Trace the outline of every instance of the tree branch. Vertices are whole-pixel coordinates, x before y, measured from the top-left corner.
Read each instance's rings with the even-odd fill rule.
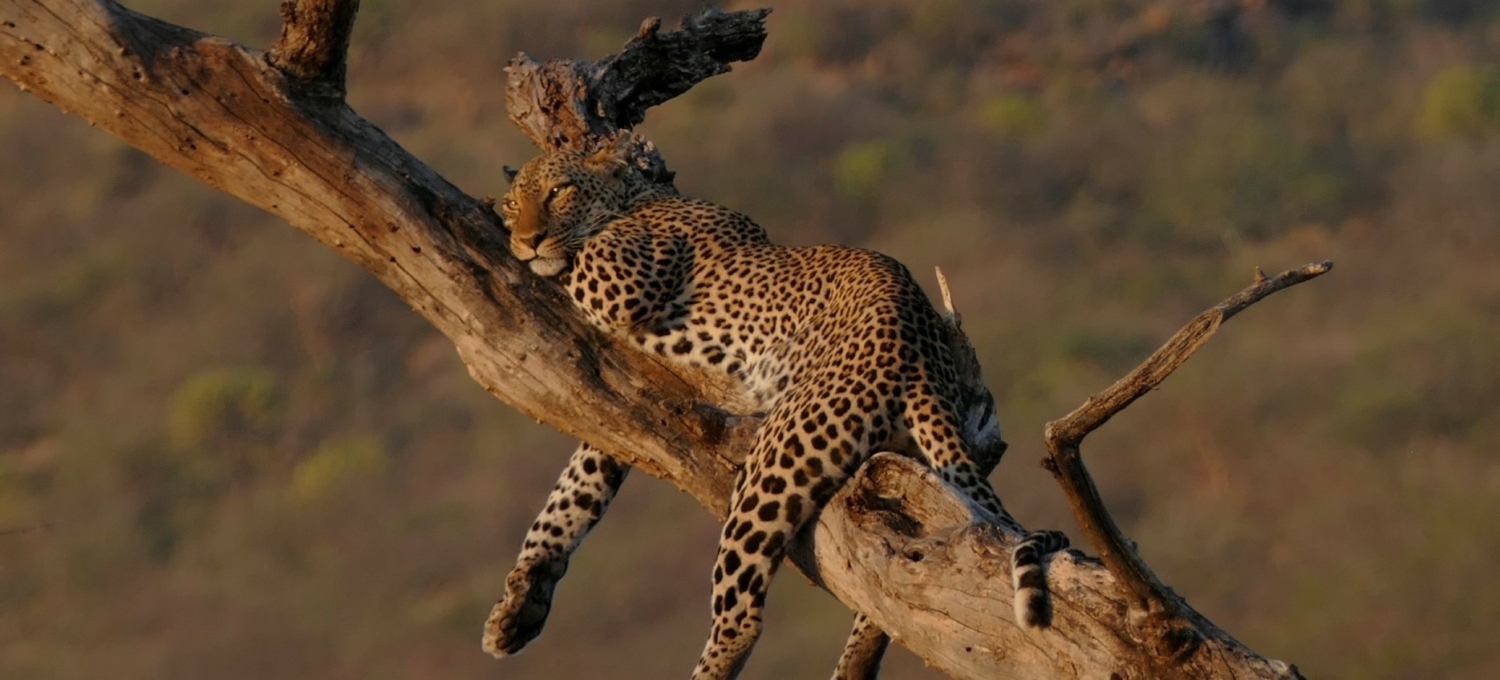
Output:
[[[308,95],[342,100],[346,93],[347,55],[355,18],[359,7],[359,0],[283,0],[279,9],[283,22],[280,36],[268,55],[269,62],[306,87]]]
[[[1133,593],[1132,609],[1140,615],[1147,632],[1142,639],[1160,655],[1177,658],[1190,653],[1202,641],[1195,614],[1156,577],[1115,524],[1081,458],[1080,449],[1082,440],[1140,397],[1154,389],[1187,360],[1215,334],[1224,321],[1271,294],[1331,271],[1332,262],[1325,261],[1282,273],[1269,281],[1257,267],[1252,285],[1195,317],[1133,371],[1064,417],[1048,423],[1044,431],[1050,457],[1043,463],[1063,487],[1079,526],[1109,569]]]
[[[555,284],[533,276],[507,253],[501,221],[483,203],[465,195],[327,92],[306,86],[339,68],[354,3],[297,3],[276,57],[133,12],[107,0],[0,0],[0,75],[108,131],[171,166],[278,216],[371,272],[453,342],[474,379],[511,406],[679,487],[721,518],[757,420],[739,415],[712,382],[681,376],[582,322]],[[1203,619],[1195,652],[1171,660],[1153,656],[1127,614],[1137,598],[1097,562],[1067,552],[1052,558],[1049,571],[1055,602],[1052,628],[1030,635],[1012,623],[1006,554],[1016,538],[975,520],[968,506],[929,471],[903,458],[881,454],[856,476],[794,547],[794,563],[940,670],[960,678],[1029,677],[1296,677],[1287,665],[1261,658]],[[586,63],[517,61],[510,74],[512,114],[543,148],[598,143],[651,104],[722,70],[713,64],[754,56],[764,12],[717,14],[684,31],[683,43],[709,59],[696,61],[671,50],[652,51],[675,34],[646,30],[608,68]],[[678,58],[698,65],[648,86],[628,79],[673,68]],[[589,90],[600,81],[612,83],[608,97]],[[326,46],[298,57],[301,42]]]
[[[644,120],[647,109],[682,94],[702,80],[731,71],[730,63],[756,58],[767,35],[764,23],[771,9],[756,9],[726,13],[710,7],[683,20],[676,31],[660,32],[660,18],[648,18],[620,53],[592,62],[553,59],[541,64],[522,52],[507,66],[508,80],[506,102],[511,120],[543,151],[573,150],[589,151],[614,142],[618,136]],[[659,183],[671,183],[672,175],[654,146],[639,139],[635,156],[642,175]]]
[[[618,128],[629,129],[644,121],[648,109],[684,93],[706,78],[730,72],[730,62],[748,61],[757,57],[767,36],[764,21],[771,11],[767,8],[725,13],[710,6],[693,16],[685,18],[676,31],[660,32],[661,19],[653,17],[643,21],[637,34],[620,53],[600,60],[590,68],[589,96],[597,105],[594,114]]]
[[[1224,322],[1263,298],[1286,288],[1315,278],[1332,270],[1333,262],[1325,261],[1284,272],[1268,280],[1258,268],[1252,285],[1200,314],[1177,332],[1141,364],[1100,394],[1091,397],[1077,409],[1047,425],[1048,437],[1067,443],[1076,443],[1149,391],[1153,390],[1209,340]]]

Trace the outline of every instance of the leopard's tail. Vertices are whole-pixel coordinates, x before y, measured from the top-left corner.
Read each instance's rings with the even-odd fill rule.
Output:
[[[1050,623],[1051,613],[1046,578],[1042,562],[1045,556],[1068,547],[1069,543],[1067,536],[1060,531],[1043,530],[1029,533],[1017,546],[1013,552],[1011,561],[1014,592],[1014,613],[1018,624],[1027,629],[1033,630],[1046,627]]]

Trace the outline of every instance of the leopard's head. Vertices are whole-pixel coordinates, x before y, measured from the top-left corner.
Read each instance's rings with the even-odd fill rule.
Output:
[[[519,170],[504,168],[511,185],[500,205],[500,213],[511,232],[509,247],[512,253],[540,276],[554,276],[565,270],[573,257],[588,239],[598,233],[631,197],[632,171],[628,164],[628,145],[620,144],[593,153],[559,152],[544,154],[529,161]]]

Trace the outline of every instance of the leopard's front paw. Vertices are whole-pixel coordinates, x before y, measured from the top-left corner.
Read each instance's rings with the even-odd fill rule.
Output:
[[[550,610],[552,595],[557,581],[518,567],[507,578],[505,596],[494,606],[486,624],[482,644],[483,649],[494,657],[499,658],[518,653],[532,640],[540,634]]]

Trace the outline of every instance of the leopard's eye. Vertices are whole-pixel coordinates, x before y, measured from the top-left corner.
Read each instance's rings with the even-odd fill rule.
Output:
[[[510,198],[505,198],[502,203],[502,208],[509,210],[513,210],[517,208],[517,203],[514,199]]]
[[[550,193],[552,196],[556,196],[560,194],[565,186],[559,185],[560,186],[555,186],[551,189]]]

